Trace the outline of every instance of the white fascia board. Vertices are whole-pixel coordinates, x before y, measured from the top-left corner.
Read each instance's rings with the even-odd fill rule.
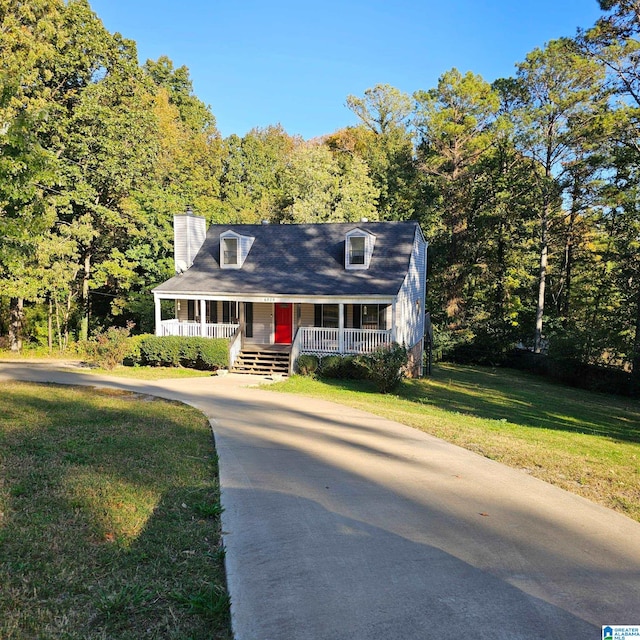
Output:
[[[397,296],[381,295],[353,296],[313,296],[278,294],[241,294],[189,292],[181,292],[170,292],[154,293],[154,297],[161,299],[193,299],[271,303],[289,302],[294,303],[339,304],[365,304],[386,303],[391,304]]]

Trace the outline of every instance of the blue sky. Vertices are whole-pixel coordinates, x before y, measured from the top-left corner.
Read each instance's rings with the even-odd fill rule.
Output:
[[[287,132],[309,139],[357,122],[345,105],[347,94],[361,96],[367,88],[387,83],[409,94],[434,87],[439,76],[452,67],[479,74],[489,81],[514,74],[515,64],[523,60],[528,52],[558,37],[575,35],[577,27],[590,27],[601,14],[596,0],[325,0],[318,2],[279,0],[182,0],[90,0],[92,6],[107,28],[137,42],[140,62],[166,55],[178,66],[188,66],[196,95],[211,107],[222,135],[243,135],[252,128],[280,123]]]

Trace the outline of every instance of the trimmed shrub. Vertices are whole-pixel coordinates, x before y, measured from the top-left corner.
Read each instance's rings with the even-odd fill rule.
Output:
[[[142,336],[138,344],[138,359],[135,363],[150,366],[176,367],[180,366],[205,370],[214,370],[228,367],[228,341],[224,339],[214,339],[198,337],[159,336],[147,335]]]
[[[322,358],[320,365],[319,373],[322,377],[338,379],[365,379],[368,375],[359,365],[356,357],[349,355],[345,356],[333,355],[329,355]]]
[[[318,375],[328,378],[339,378],[341,377],[340,373],[342,365],[342,357],[338,355],[328,355],[321,358]]]
[[[340,370],[341,377],[345,379],[367,379],[367,372],[359,363],[357,357],[352,355],[347,355],[342,358],[342,362]]]
[[[198,341],[199,349],[197,363],[197,368],[209,370],[224,368],[228,368],[229,364],[229,341],[225,339],[196,338]]]
[[[319,365],[319,360],[317,356],[308,354],[301,354],[298,358],[296,362],[297,368],[299,373],[304,376],[310,376],[315,374],[318,369]]]
[[[141,364],[151,366],[165,366],[169,367],[173,366],[177,367],[180,363],[180,341],[184,339],[176,336],[167,336],[163,337],[153,336],[149,336],[140,342],[140,352]]]
[[[141,353],[140,346],[142,341],[148,337],[152,337],[152,334],[139,334],[134,336],[130,336],[127,340],[127,352],[123,359],[123,364],[126,366],[136,366],[140,364],[141,360]]]
[[[408,356],[406,348],[395,343],[393,346],[377,350],[370,354],[359,356],[356,359],[357,364],[367,372],[367,378],[372,381],[380,393],[386,393],[394,389],[399,383],[404,375],[405,368],[408,362]]]

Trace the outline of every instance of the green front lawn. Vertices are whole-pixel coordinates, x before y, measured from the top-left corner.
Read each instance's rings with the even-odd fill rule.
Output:
[[[611,395],[598,394],[548,383],[539,377],[511,370],[441,364],[434,367],[433,377],[404,381],[393,395],[379,395],[364,382],[319,380],[297,376],[267,388],[324,398],[364,410],[422,430],[443,439],[529,473],[544,480],[621,512],[640,522],[640,401]]]
[[[137,640],[141,638],[230,640],[231,636],[220,533],[217,462],[209,425],[201,413],[184,405],[113,391],[7,382],[1,383],[2,407],[0,414],[0,639],[44,638]]]
[[[214,372],[181,367],[151,367],[145,366],[141,367],[119,366],[113,369],[106,369],[95,367],[91,367],[83,368],[83,372],[99,375],[137,379],[144,380],[153,380],[187,378],[198,377],[210,377],[217,374]]]

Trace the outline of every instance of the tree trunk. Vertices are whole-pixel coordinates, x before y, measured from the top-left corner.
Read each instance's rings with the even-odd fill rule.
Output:
[[[88,338],[88,330],[90,310],[89,291],[89,283],[91,264],[91,253],[86,253],[84,261],[84,270],[82,286],[82,313],[80,333],[79,337],[81,341],[86,341]]]
[[[55,308],[56,326],[58,346],[59,351],[61,352],[63,351],[62,334],[60,320],[60,316],[59,303],[57,297],[55,299]]]
[[[562,319],[563,327],[566,329],[569,325],[571,306],[572,280],[574,261],[574,255],[576,239],[576,229],[582,205],[581,189],[586,178],[577,170],[572,176],[571,205],[568,224],[565,239],[562,289],[559,291],[558,312]]]
[[[20,297],[11,298],[10,303],[9,343],[11,351],[17,352],[21,350],[22,346],[22,335],[24,315],[24,299]]]
[[[566,329],[569,325],[571,309],[571,298],[572,280],[574,256],[574,222],[572,213],[572,218],[566,239],[565,250],[565,272],[564,293],[561,304],[560,313],[562,317],[563,327]]]
[[[505,304],[506,300],[505,291],[506,266],[505,262],[506,254],[506,243],[504,227],[505,227],[504,220],[501,219],[498,226],[497,265],[496,282],[494,306],[494,316],[502,323],[505,319]]]
[[[550,183],[553,179],[551,170],[553,165],[552,160],[552,146],[550,141],[547,146],[545,168],[545,179],[543,184],[540,229],[540,264],[538,286],[538,296],[536,308],[536,319],[534,339],[534,353],[540,353],[542,350],[542,342],[543,320],[545,305],[545,297],[549,242],[548,238],[549,230],[549,222],[551,210],[551,202]]]
[[[540,353],[542,349],[542,342],[543,320],[545,301],[546,277],[548,261],[548,205],[545,204],[544,210],[542,216],[541,229],[540,264],[538,286],[538,298],[536,308],[536,320],[534,340],[534,353]]]
[[[47,332],[48,338],[48,349],[50,355],[53,349],[53,323],[52,319],[53,313],[53,304],[50,295],[48,298],[48,315],[47,320],[48,320],[47,324],[48,334]]]

